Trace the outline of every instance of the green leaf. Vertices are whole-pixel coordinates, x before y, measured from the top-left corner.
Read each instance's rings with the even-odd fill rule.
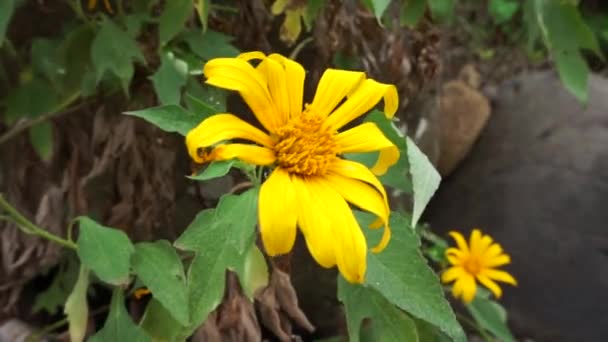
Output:
[[[477,296],[471,304],[465,305],[477,323],[483,328],[487,330],[500,340],[506,342],[515,341],[515,340],[507,325],[506,314],[506,310],[498,303],[489,299]]]
[[[47,162],[51,160],[53,149],[53,127],[51,123],[47,121],[45,121],[32,126],[29,130],[29,134],[30,142],[34,148],[39,157],[43,160]]]
[[[128,237],[123,231],[101,225],[88,217],[79,217],[79,223],[80,229],[77,243],[78,247],[77,252],[79,257],[83,264],[93,271],[103,281],[115,285],[123,285],[129,283],[129,260],[135,249]]]
[[[374,122],[380,129],[388,139],[396,145],[400,153],[400,157],[396,164],[391,167],[385,174],[379,177],[380,181],[384,184],[408,193],[412,193],[412,180],[408,170],[410,168],[408,160],[408,146],[406,142],[406,138],[400,130],[395,126],[394,122],[387,120],[384,113],[375,109],[365,119],[366,122]]]
[[[89,25],[84,24],[79,27],[70,30],[61,44],[58,50],[59,59],[64,67],[65,74],[62,79],[63,88],[67,92],[73,92],[79,90],[84,96],[88,95],[85,86],[95,89],[95,72],[93,67],[91,53],[92,43],[95,37],[95,29]],[[92,85],[89,85],[84,82],[87,77],[87,82]]]
[[[139,327],[133,322],[126,309],[124,303],[123,289],[119,287],[114,289],[111,301],[110,311],[102,329],[88,340],[91,342],[118,341],[141,342],[151,341],[150,337],[145,334],[140,327]]]
[[[360,333],[361,323],[366,318],[371,318],[372,332],[373,336],[371,340],[380,342],[407,341],[418,341],[418,337],[415,324],[405,313],[397,308],[389,302],[379,293],[375,290],[361,285],[347,283],[340,275],[338,281],[338,298],[344,305],[346,315],[349,338],[350,342],[358,342]]]
[[[172,104],[179,105],[181,97],[181,89],[186,84],[188,72],[188,66],[186,62],[175,57],[172,52],[167,52],[162,54],[161,55],[161,66],[154,75],[150,77],[154,86],[157,95],[161,103],[164,105]]]
[[[155,242],[143,242],[135,245],[135,252],[132,256],[131,263],[133,269],[142,282],[152,293],[153,297],[163,304],[163,305],[179,323],[185,326],[189,324],[188,293],[187,295],[186,280],[182,262],[174,248],[166,240],[160,240]]]
[[[196,127],[203,119],[207,115],[196,113],[198,114],[193,114],[182,107],[178,105],[164,105],[166,106],[152,107],[136,111],[126,112],[123,114],[139,117],[153,124],[162,130],[168,132],[173,132],[178,133],[184,136],[192,129]]]
[[[4,41],[5,36],[8,25],[15,9],[15,5],[14,0],[4,0],[0,2],[0,48]]]
[[[74,286],[78,277],[79,269],[80,265],[75,257],[69,258],[60,264],[59,270],[55,275],[51,284],[48,288],[41,292],[37,292],[32,311],[33,315],[43,310],[51,315],[55,315],[58,309],[64,305]]]
[[[241,52],[230,43],[234,38],[234,37],[218,32],[212,30],[208,30],[204,33],[197,31],[190,31],[183,35],[183,39],[188,45],[193,52],[205,61],[215,58],[224,57],[235,57]]]
[[[429,8],[434,19],[441,21],[451,21],[454,15],[454,7],[455,3],[454,0],[427,0]]]
[[[500,25],[510,20],[517,11],[520,6],[519,2],[512,0],[490,0],[488,7],[488,10],[493,19],[495,23]]]
[[[174,244],[178,248],[197,252],[196,256],[189,268],[188,275],[188,283],[190,299],[190,307],[193,327],[197,326],[204,321],[208,314],[220,303],[224,293],[225,277],[226,268],[233,270],[238,274],[240,279],[246,279],[244,269],[247,256],[254,243],[257,220],[257,203],[258,189],[254,188],[240,195],[226,195],[222,197],[216,209],[209,209],[201,212]]]
[[[201,85],[198,80],[190,79],[187,85],[186,105],[193,111],[197,113],[205,113],[209,116],[213,114],[227,111],[226,100],[227,92],[221,89],[214,87],[205,84]]]
[[[210,5],[210,0],[195,0],[195,5],[194,5],[198,16],[202,26],[203,32],[207,31],[208,23],[208,17]]]
[[[106,72],[108,71],[120,79],[123,89],[128,95],[128,86],[134,72],[133,62],[137,62],[145,63],[145,60],[135,40],[129,34],[114,23],[111,19],[105,18],[91,46],[91,57],[96,73],[96,84],[100,81]]]
[[[65,304],[64,312],[67,316],[67,320],[69,324],[69,331],[70,341],[77,342],[83,341],[86,332],[88,316],[87,292],[89,281],[89,270],[83,265],[81,265],[78,278],[74,287]]]
[[[407,0],[403,6],[402,5],[400,20],[401,25],[405,25],[411,28],[415,27],[419,21],[424,15],[426,8],[426,0]]]
[[[370,8],[379,21],[382,17],[387,8],[390,3],[390,0],[363,0],[364,4],[369,8]]]
[[[207,167],[197,174],[193,176],[186,176],[190,179],[199,181],[203,181],[221,177],[227,174],[235,163],[237,160],[229,160],[225,161],[215,161],[209,164]]]
[[[551,1],[533,0],[533,4],[526,7],[526,12],[532,11],[548,48],[553,56],[561,79],[567,89],[585,104],[588,98],[587,84],[589,69],[580,53],[581,49],[593,51],[596,55],[603,59],[599,44],[593,32],[583,19],[574,1]]]
[[[9,91],[6,101],[6,107],[5,118],[7,123],[11,123],[18,118],[23,117],[27,117],[34,118],[46,113],[53,112],[57,105],[58,101],[57,95],[52,85],[47,80],[37,77]],[[37,99],[34,101],[31,99]]]
[[[441,177],[427,157],[419,149],[412,140],[408,136],[407,141],[407,155],[410,167],[409,170],[412,178],[413,190],[413,204],[412,221],[411,225],[415,227],[426,206],[437,189],[441,180]]]
[[[409,220],[394,211],[391,215],[390,225],[393,230],[392,237],[386,249],[378,254],[368,253],[367,264],[366,285],[375,289],[384,295],[387,300],[416,317],[424,320],[438,327],[446,334],[456,341],[467,341],[464,333],[445,298],[438,277],[428,265],[420,250],[420,241],[410,224]],[[368,226],[375,220],[375,216],[364,213],[355,212],[362,228]],[[375,241],[381,233],[377,230],[363,229],[368,241]]]
[[[165,7],[159,20],[159,37],[161,46],[165,45],[177,34],[183,29],[187,19],[192,14],[193,6],[192,0],[174,0],[165,2]]]
[[[587,49],[593,51],[597,56],[602,56],[598,42],[593,32],[585,22],[575,3],[571,1],[553,1],[535,0],[535,7],[537,11],[537,17],[538,23],[551,51],[576,51],[580,49]]]
[[[32,41],[30,57],[31,58],[32,68],[34,72],[45,77],[55,85],[57,85],[58,78],[66,71],[64,66],[61,65],[57,51],[58,51],[59,45],[57,41],[44,38],[37,38]]]
[[[179,336],[184,333],[184,327],[174,319],[170,312],[168,312],[160,302],[153,298],[146,306],[146,310],[141,320],[140,326],[152,337],[154,341],[173,341],[186,340],[184,339],[179,339]]]
[[[558,51],[553,56],[555,60],[560,78],[565,87],[580,101],[585,104],[588,100],[588,81],[589,69],[585,61],[580,54],[580,52],[574,51]]]
[[[243,278],[240,280],[246,294],[252,301],[256,290],[267,286],[269,277],[268,267],[264,256],[257,246],[253,245],[246,257],[243,272]]]

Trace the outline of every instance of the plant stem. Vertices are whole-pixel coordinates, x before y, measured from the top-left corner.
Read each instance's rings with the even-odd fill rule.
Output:
[[[77,249],[77,245],[70,241],[66,240],[51,233],[36,225],[29,220],[25,217],[15,208],[11,204],[7,202],[0,193],[0,208],[2,208],[10,218],[24,233],[32,235],[36,235],[43,238],[61,245],[68,248],[75,250]]]
[[[61,103],[57,106],[56,110],[53,111],[32,119],[15,125],[7,132],[0,136],[0,146],[4,143],[18,135],[24,131],[37,124],[48,120],[54,117],[72,112],[77,110],[81,108],[82,104],[80,104],[62,111],[64,109],[78,99],[80,95],[80,91],[76,91],[68,97]]]

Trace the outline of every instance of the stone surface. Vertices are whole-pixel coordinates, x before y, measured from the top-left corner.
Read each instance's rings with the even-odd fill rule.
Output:
[[[608,335],[608,81],[597,77],[590,78],[590,102],[585,108],[565,90],[553,72],[527,74],[507,82],[499,88],[497,100],[488,124],[468,157],[441,186],[426,213],[426,218],[437,233],[444,234],[453,228],[468,233],[472,228],[479,227],[500,242],[512,257],[513,262],[508,268],[520,282],[517,288],[507,287],[502,301],[509,311],[511,324],[517,335],[531,337],[537,341],[603,341]]]

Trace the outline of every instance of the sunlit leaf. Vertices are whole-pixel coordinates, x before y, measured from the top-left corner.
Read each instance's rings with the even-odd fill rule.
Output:
[[[188,326],[189,320],[188,295],[186,285],[186,277],[184,273],[182,262],[174,248],[166,240],[160,240],[155,242],[143,242],[135,245],[135,252],[132,256],[131,263],[133,269],[141,281],[152,293],[153,297],[159,301],[181,325]]]
[[[126,112],[123,114],[139,117],[153,124],[162,130],[168,132],[173,132],[178,133],[184,136],[192,129],[198,125],[206,115],[197,113],[195,114],[190,112],[178,105],[165,105],[167,106],[152,107],[136,111]]]
[[[210,0],[195,0],[195,4],[194,5],[202,27],[204,33],[207,29],[208,23],[208,17],[210,4]]]
[[[409,171],[412,177],[413,191],[413,201],[412,226],[416,226],[420,217],[431,198],[439,186],[441,180],[440,176],[426,155],[425,156],[409,137],[407,139],[407,155],[409,163]]]
[[[207,316],[221,301],[224,293],[225,273],[228,268],[235,271],[241,279],[247,278],[244,274],[245,262],[255,238],[255,229],[257,221],[257,201],[258,189],[254,188],[240,195],[226,195],[222,197],[216,209],[208,209],[201,212],[174,244],[178,248],[196,252],[196,257],[192,262],[188,271],[188,283],[190,299],[190,306],[193,327],[199,325]]]
[[[575,95],[578,100],[584,103],[588,102],[588,84],[589,68],[579,51],[556,51],[553,55],[559,74],[561,80],[564,85],[571,93]]]
[[[349,283],[339,276],[338,283],[338,298],[344,305],[350,342],[359,342],[360,329],[362,321],[367,318],[371,319],[371,336],[370,340],[381,342],[406,341],[418,341],[418,337],[415,324],[409,316],[392,304],[374,289],[360,285],[352,284]]]
[[[91,337],[88,341],[93,342],[117,341],[140,342],[144,342],[151,341],[150,337],[145,334],[143,330],[134,323],[126,309],[124,302],[123,289],[119,287],[114,289],[111,301],[110,310],[103,327],[98,333]]]
[[[363,0],[363,3],[370,9],[371,9],[374,14],[379,21],[382,17],[387,8],[390,3],[390,0]]]
[[[386,249],[379,253],[368,253],[365,285],[377,290],[390,302],[396,305],[413,316],[426,321],[438,327],[447,335],[457,341],[466,341],[465,335],[445,297],[439,279],[420,252],[420,242],[409,221],[399,213],[391,213],[390,225],[392,229],[392,237]],[[356,215],[361,227],[367,227],[376,219],[371,215],[357,211]],[[364,232],[368,241],[378,241],[380,231],[363,228]]]
[[[243,272],[243,276],[240,280],[245,292],[250,299],[253,300],[253,296],[257,290],[266,286],[267,286],[269,277],[268,266],[264,257],[264,256],[258,247],[254,245],[249,251],[246,257]]]
[[[39,157],[43,160],[48,162],[51,159],[53,151],[53,127],[51,123],[47,121],[45,121],[32,126],[29,130],[29,134],[30,142],[34,148]]]
[[[159,36],[161,45],[164,45],[168,42],[184,28],[184,25],[189,16],[193,13],[193,4],[192,0],[173,0],[165,2],[165,7],[159,20]]]
[[[64,312],[67,316],[67,320],[69,324],[69,331],[70,341],[75,342],[79,342],[83,341],[86,332],[88,317],[87,291],[89,282],[89,270],[83,265],[81,265],[78,278],[71,293],[65,302]]]
[[[129,259],[134,251],[134,247],[125,233],[120,230],[104,226],[87,217],[79,217],[79,237],[77,241],[78,249],[77,248],[78,255],[84,265],[93,271],[101,280],[114,285],[119,285],[128,283],[129,279]]]
[[[188,74],[188,65],[184,61],[177,58],[175,56],[172,52],[166,52],[161,54],[161,65],[154,75],[150,77],[154,86],[157,95],[161,104],[166,105],[172,104],[179,105],[181,98],[181,91],[186,82]]]

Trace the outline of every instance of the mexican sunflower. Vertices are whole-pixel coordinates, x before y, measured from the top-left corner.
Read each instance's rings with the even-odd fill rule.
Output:
[[[207,84],[238,92],[253,112],[261,127],[256,127],[229,113],[219,113],[207,118],[186,135],[186,144],[191,157],[197,164],[215,160],[238,159],[254,165],[269,167],[272,171],[261,187],[258,200],[259,227],[264,247],[268,255],[273,256],[287,253],[293,248],[297,226],[301,229],[310,253],[321,266],[328,268],[336,265],[343,276],[350,282],[363,282],[366,269],[367,243],[348,203],[373,214],[378,218],[369,228],[385,228],[380,243],[371,250],[378,253],[386,246],[390,238],[390,230],[388,225],[389,207],[385,190],[375,175],[382,174],[399,159],[399,152],[374,123],[364,123],[349,129],[343,129],[345,125],[367,112],[383,99],[386,118],[392,117],[398,106],[397,88],[367,78],[363,72],[328,69],[322,75],[312,102],[304,105],[303,98],[305,72],[302,66],[294,61],[277,54],[267,56],[260,52],[248,52],[234,58],[219,58],[208,61],[203,69]],[[359,163],[341,158],[343,153],[380,151],[378,158],[371,170]],[[226,142],[232,139],[240,139],[250,143]]]
[[[502,294],[502,290],[495,281],[504,282],[513,285],[518,285],[513,276],[504,271],[498,270],[496,268],[503,265],[509,264],[511,260],[509,255],[503,252],[502,248],[499,244],[494,242],[490,236],[482,234],[478,229],[474,229],[471,234],[468,245],[461,233],[455,232],[450,232],[450,236],[455,240],[458,248],[453,247],[446,249],[446,256],[449,262],[452,266],[443,273],[441,278],[443,283],[449,283],[455,281],[452,290],[454,297],[461,298],[466,303],[470,303],[475,296],[477,289],[476,280],[487,288],[494,294],[496,298],[500,298]]]

